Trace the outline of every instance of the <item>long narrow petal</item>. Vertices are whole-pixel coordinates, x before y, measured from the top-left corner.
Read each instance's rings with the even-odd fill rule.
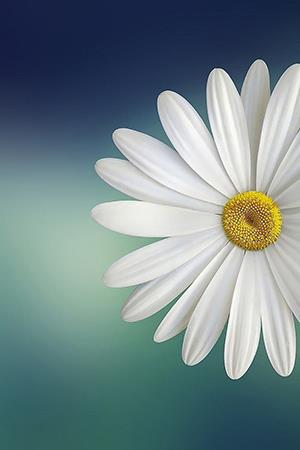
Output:
[[[224,359],[226,372],[230,378],[237,379],[243,376],[250,366],[256,353],[259,341],[261,324],[260,321],[260,306],[258,300],[258,293],[255,284],[255,252],[246,252],[237,280],[236,286],[234,291],[228,324],[225,343]]]
[[[267,192],[275,173],[300,127],[300,64],[295,64],[287,69],[282,76],[275,87],[271,96],[266,112],[262,130],[257,162],[257,190]]]
[[[104,275],[104,280],[105,284],[111,287],[122,287],[140,284],[161,276],[170,272],[188,261],[198,254],[215,241],[224,237],[220,226],[215,229],[209,230],[191,235],[167,238],[146,246],[140,249],[136,250],[113,263]]]
[[[300,243],[300,210],[298,213],[286,214],[288,212],[294,210],[290,210],[289,209],[285,210],[282,210],[283,220],[282,235],[296,240]]]
[[[296,180],[292,185],[288,187],[283,191],[279,194],[274,197],[274,198],[280,207],[280,208],[284,209],[289,208],[296,208],[300,207],[300,180]]]
[[[270,81],[268,67],[262,60],[256,60],[249,69],[244,80],[241,92],[241,96],[245,112],[248,130],[251,153],[251,189],[255,191],[256,183],[256,175],[257,157],[261,133],[265,113],[270,95]]]
[[[205,358],[217,341],[222,331],[227,320],[238,273],[241,265],[244,254],[243,250],[236,246],[232,250],[216,273],[203,295],[194,312],[188,325],[184,339],[182,355],[185,363],[189,365],[195,365]]]
[[[163,342],[175,336],[185,329],[189,321],[198,302],[201,301],[201,297],[213,277],[226,257],[233,248],[232,244],[229,242],[224,247],[210,262],[204,270],[200,274],[189,288],[185,292],[170,310],[158,327],[154,336],[154,340],[157,342]]]
[[[127,300],[122,309],[122,316],[124,320],[131,322],[141,320],[154,314],[172,301],[176,297],[184,291],[194,280],[197,276],[206,266],[209,262],[226,244],[226,239],[224,236],[223,239],[219,239],[213,242],[199,254],[189,261],[171,272],[137,287]]]
[[[226,202],[226,197],[214,189],[198,176],[182,159],[177,152],[173,150],[165,144],[150,136],[133,130],[125,129],[118,129],[113,134],[113,139],[115,144],[124,155],[130,161],[140,170],[158,182],[183,194],[205,201],[222,205]]]
[[[158,237],[177,236],[189,234],[213,228],[221,224],[221,220],[219,215],[181,208],[177,207],[137,201],[117,201],[113,202],[99,204],[92,209],[92,217],[100,224],[114,231],[129,235],[149,237]]]
[[[276,283],[264,253],[262,253],[259,258],[258,283],[258,287],[260,295],[262,326],[265,346],[270,361],[275,370],[282,376],[288,376],[292,371],[294,366],[296,351],[296,340],[294,320],[292,313],[285,301]]]
[[[236,190],[233,186],[223,166],[213,139],[201,118],[192,106],[182,97],[176,93],[171,91],[164,91],[158,98],[158,110],[161,122],[167,135],[175,148],[181,156],[194,171],[208,183],[227,197],[231,197],[236,194]]]
[[[268,192],[269,195],[275,198],[295,182],[300,179],[300,132],[298,132],[289,149],[278,168],[271,182]]]
[[[248,133],[245,114],[241,99],[229,75],[223,69],[214,69],[209,76],[207,86],[207,103],[209,119],[213,135],[221,158],[225,168],[237,190],[240,192],[249,191],[251,184],[251,159]]]
[[[159,183],[145,174],[137,168],[129,161],[115,158],[105,158],[97,161],[95,168],[96,172],[102,179],[113,187],[126,194],[139,200],[168,205],[176,206],[203,211],[207,212],[218,213],[222,213],[222,207],[211,203],[201,201],[175,191]]]
[[[282,236],[277,243],[266,248],[265,251],[273,274],[277,284],[286,302],[296,317],[299,322],[300,320],[300,301],[299,297],[300,287],[300,273],[299,269],[300,265],[300,249],[299,240],[291,240]]]
[[[292,215],[299,216],[300,214],[300,209],[299,207],[297,208],[292,208],[284,209],[282,212],[283,216],[286,217]]]

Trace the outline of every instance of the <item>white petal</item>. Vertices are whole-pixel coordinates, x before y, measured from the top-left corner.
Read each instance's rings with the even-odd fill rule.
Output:
[[[266,112],[262,130],[257,162],[257,190],[267,192],[275,173],[300,127],[300,64],[295,64],[287,69],[280,79],[275,87],[270,99]]]
[[[167,135],[175,148],[181,156],[190,166],[190,167],[212,186],[229,198],[236,194],[236,190],[233,186],[223,166],[221,161],[213,139],[206,127],[201,118],[192,106],[182,97],[176,93],[171,91],[164,91],[158,98],[158,110],[161,121]]]
[[[283,220],[282,232],[282,236],[289,238],[295,239],[295,240],[300,242],[300,212],[299,212],[295,214],[286,214],[287,210],[282,210]]]
[[[122,316],[125,321],[138,321],[150,316],[158,311],[168,304],[191,284],[199,273],[204,269],[209,262],[221,249],[226,243],[225,236],[213,242],[199,254],[189,261],[171,272],[137,287],[125,303],[122,310]]]
[[[283,220],[285,220],[284,218],[291,215],[295,216],[299,216],[300,214],[300,208],[287,208],[289,209],[285,209],[281,211],[283,215]]]
[[[235,186],[239,192],[247,191],[250,189],[251,167],[250,150],[246,119],[241,99],[229,75],[223,69],[214,69],[209,76],[207,86],[207,103],[209,119],[213,135],[221,158],[225,168]]]
[[[261,60],[256,60],[249,69],[244,80],[241,92],[241,97],[245,112],[248,130],[251,153],[251,189],[255,190],[256,184],[256,176],[257,156],[263,121],[270,95],[270,79],[267,65]]]
[[[124,287],[143,283],[168,273],[185,263],[198,254],[218,239],[223,239],[224,235],[220,227],[192,235],[173,237],[156,242],[134,251],[113,263],[104,275],[104,283],[111,287]]]
[[[136,201],[115,201],[100,204],[93,208],[92,213],[92,217],[100,224],[114,231],[129,235],[149,237],[157,237],[176,236],[189,234],[213,228],[221,224],[221,220],[219,215],[165,205]]]
[[[222,331],[227,320],[238,273],[243,259],[244,253],[239,247],[235,246],[216,273],[203,295],[194,312],[188,325],[184,339],[182,355],[185,363],[189,365],[195,365],[205,358],[217,341]]]
[[[155,342],[163,342],[175,336],[185,329],[196,306],[206,288],[224,260],[231,250],[232,250],[233,246],[229,241],[222,250],[214,257],[203,271],[170,310],[161,323],[156,331],[154,338]]]
[[[222,207],[206,202],[201,201],[179,193],[159,183],[145,174],[134,166],[130,161],[113,158],[105,158],[98,161],[95,166],[97,174],[105,181],[113,187],[126,194],[137,199],[150,202],[175,206],[215,213],[222,213]]]
[[[268,194],[274,198],[276,198],[281,193],[298,180],[300,179],[300,133],[297,134],[290,147],[288,151],[284,157],[275,174],[271,182]]]
[[[226,197],[211,187],[194,172],[182,159],[177,152],[173,150],[165,144],[150,136],[133,130],[125,129],[118,129],[113,134],[113,139],[115,144],[124,155],[138,168],[152,178],[162,184],[183,194],[205,201],[222,205],[226,202]]]
[[[258,287],[260,295],[262,326],[265,345],[270,362],[276,371],[283,376],[288,376],[292,371],[294,366],[296,351],[296,341],[294,321],[293,316],[282,295],[275,281],[264,253],[262,252],[260,256],[258,276]]]
[[[300,287],[300,273],[299,269],[300,265],[300,256],[298,241],[291,241],[282,235],[279,240],[275,244],[268,247],[265,250],[271,269],[277,284],[286,302],[296,317],[299,322],[300,320],[300,301],[299,297]]]
[[[300,180],[295,181],[292,185],[288,187],[282,192],[276,196],[274,198],[278,204],[281,209],[292,208],[296,208],[300,207]]]
[[[237,280],[236,286],[234,291],[226,335],[224,357],[226,371],[229,377],[233,379],[237,379],[243,376],[250,366],[256,353],[259,341],[261,324],[260,321],[260,306],[258,300],[258,293],[255,284],[255,252],[246,252]]]

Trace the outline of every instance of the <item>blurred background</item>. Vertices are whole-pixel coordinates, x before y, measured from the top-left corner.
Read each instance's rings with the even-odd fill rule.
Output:
[[[138,3],[127,2],[15,0],[1,3],[0,29],[0,153],[1,238],[0,415],[0,448],[4,450],[67,450],[266,449],[299,450],[300,360],[298,356],[294,373],[287,379],[281,378],[271,369],[262,344],[250,371],[241,380],[233,382],[226,376],[223,364],[224,334],[205,362],[192,368],[186,367],[181,360],[182,335],[161,345],[153,343],[152,336],[165,311],[140,323],[128,324],[121,321],[120,309],[131,289],[108,289],[102,284],[101,275],[114,260],[149,241],[119,235],[99,227],[90,217],[90,209],[98,203],[125,197],[104,184],[94,172],[94,162],[101,157],[120,156],[111,141],[111,132],[118,127],[130,127],[156,136],[167,142],[160,126],[156,110],[156,96],[165,89],[176,90],[190,100],[205,118],[205,84],[209,72],[214,66],[228,70],[239,87],[249,65],[257,58],[265,59],[271,70],[273,85],[284,68],[300,59],[299,9],[297,3],[226,2]]]

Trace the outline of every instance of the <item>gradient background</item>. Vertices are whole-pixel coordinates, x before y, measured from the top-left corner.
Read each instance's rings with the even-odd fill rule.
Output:
[[[149,241],[122,236],[101,228],[90,219],[90,210],[96,203],[125,197],[104,184],[96,175],[93,166],[100,157],[119,156],[111,141],[111,132],[118,127],[131,127],[154,135],[166,141],[158,120],[155,101],[159,92],[166,89],[176,90],[192,101],[205,117],[205,82],[210,69],[220,66],[229,71],[239,86],[250,63],[260,56],[270,65],[273,85],[284,68],[300,59],[299,13],[296,2],[283,5],[248,2],[168,3],[86,2],[22,0],[2,3],[0,21],[0,152],[1,239],[0,414],[0,448],[4,450],[69,450],[262,449],[298,450],[300,446],[299,416],[300,402],[300,358],[292,375],[286,379],[279,377],[268,363],[262,344],[251,370],[243,379],[234,382],[227,378],[223,365],[224,334],[205,362],[192,368],[184,366],[180,358],[182,335],[162,345],[153,344],[152,336],[165,311],[140,323],[128,324],[121,321],[119,310],[131,289],[106,289],[101,282],[101,274],[117,258]]]

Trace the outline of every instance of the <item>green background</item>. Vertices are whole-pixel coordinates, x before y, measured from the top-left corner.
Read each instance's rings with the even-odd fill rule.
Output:
[[[299,59],[298,11],[296,4],[271,9],[251,3],[218,5],[151,6],[145,13],[137,4],[58,3],[17,2],[3,13],[1,28],[2,70],[0,76],[1,162],[0,173],[1,221],[0,277],[1,281],[0,374],[0,448],[4,450],[69,450],[262,449],[299,450],[300,361],[298,356],[294,372],[286,379],[279,377],[270,366],[262,344],[250,370],[241,380],[233,381],[226,376],[223,363],[224,334],[209,356],[199,365],[187,368],[181,360],[182,335],[163,344],[153,343],[154,331],[168,309],[142,322],[131,324],[121,321],[120,308],[132,289],[107,289],[101,281],[102,274],[113,261],[150,241],[123,236],[101,228],[90,217],[90,209],[100,202],[124,198],[98,178],[93,167],[96,160],[102,157],[120,156],[111,142],[111,132],[117,127],[126,126],[147,132],[167,141],[160,127],[155,107],[156,94],[167,88],[177,90],[191,100],[205,117],[205,82],[211,67],[220,66],[229,71],[239,86],[250,63],[257,57],[266,58],[272,73],[272,85],[286,67]]]

